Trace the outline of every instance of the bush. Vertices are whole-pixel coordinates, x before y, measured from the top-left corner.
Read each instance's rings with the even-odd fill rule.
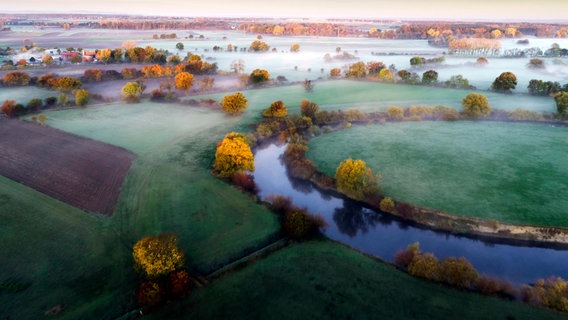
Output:
[[[509,283],[507,281],[487,276],[481,276],[476,279],[474,286],[481,294],[486,295],[493,295],[512,300],[515,298],[516,294],[514,287]]]
[[[319,228],[324,226],[324,222],[321,218],[317,218],[307,213],[305,209],[293,208],[285,214],[283,224],[283,229],[286,235],[291,238],[295,240],[301,240],[313,235],[318,232]]]
[[[475,281],[476,281],[478,277],[478,273],[475,269],[467,259],[463,257],[458,258],[450,257],[443,260],[442,261],[439,266],[439,280],[447,284],[461,288],[470,288]]]
[[[396,266],[406,269],[410,264],[413,260],[416,255],[420,254],[419,245],[418,241],[414,243],[409,245],[408,245],[406,249],[398,251],[395,255],[395,258],[394,262]]]
[[[544,118],[542,114],[541,113],[519,108],[518,108],[509,113],[509,118],[516,120],[540,120]]]
[[[244,172],[240,171],[241,172],[236,172],[232,177],[232,181],[235,186],[242,190],[250,193],[255,194],[258,190],[257,186],[252,175],[248,174]]]
[[[78,106],[84,106],[88,104],[91,98],[90,94],[87,90],[81,89],[83,90],[77,90],[75,97],[75,101]]]
[[[318,113],[319,109],[319,105],[313,102],[308,101],[310,100],[303,99],[301,102],[300,106],[301,110],[301,114],[304,116],[309,117],[313,120],[315,119],[315,115]]]
[[[403,119],[404,117],[404,110],[400,107],[396,106],[392,106],[387,109],[387,117],[391,120],[395,121],[399,121]]]
[[[271,210],[279,214],[283,214],[290,211],[292,207],[292,200],[290,197],[286,197],[281,195],[270,195],[266,197],[266,201],[270,203],[270,206]]]
[[[177,271],[173,271],[168,275],[167,284],[167,291],[168,295],[172,298],[180,298],[184,297],[189,293],[190,289],[190,278],[188,272],[184,270]]]
[[[284,117],[286,116],[288,111],[286,107],[282,101],[278,100],[279,101],[274,101],[268,108],[263,111],[262,115],[265,117]]]
[[[393,200],[389,197],[384,197],[380,202],[379,206],[381,211],[385,212],[392,213],[395,211],[395,204]]]
[[[568,108],[568,92],[562,92],[554,96],[556,104],[558,114],[563,115],[567,114]]]
[[[26,72],[14,71],[13,72],[9,72],[4,75],[2,79],[3,84],[6,86],[27,86],[30,82],[31,78],[30,77]]]
[[[256,69],[251,72],[249,79],[250,83],[255,84],[260,84],[260,83],[268,81],[270,77],[270,75],[267,70],[260,69]]]
[[[163,302],[165,295],[164,291],[157,282],[153,281],[148,281],[141,284],[138,288],[136,295],[136,300],[139,305],[143,306],[152,307],[157,305]]]
[[[33,112],[36,111],[41,108],[43,104],[41,99],[37,98],[33,98],[27,103],[26,107],[29,112]]]
[[[57,102],[57,98],[52,96],[45,98],[44,101],[46,107],[50,107],[55,106]]]
[[[414,276],[424,278],[429,280],[438,281],[439,277],[440,268],[438,259],[434,255],[430,253],[426,253],[424,254],[420,253],[420,254],[415,255],[411,262],[408,266],[408,273]]]

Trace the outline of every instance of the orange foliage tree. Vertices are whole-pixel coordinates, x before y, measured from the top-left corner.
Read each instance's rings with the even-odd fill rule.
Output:
[[[175,87],[180,90],[187,91],[191,88],[193,84],[193,80],[194,76],[191,73],[187,72],[181,72],[176,75],[174,79],[175,81]]]
[[[222,141],[218,143],[215,155],[215,161],[213,165],[215,171],[222,177],[229,177],[240,171],[254,171],[254,156],[244,136],[238,133],[233,132],[226,135]]]
[[[8,72],[2,77],[2,81],[5,86],[27,86],[29,83],[31,79],[29,75],[25,72],[15,71],[11,72]]]
[[[263,111],[262,115],[265,117],[284,117],[287,115],[287,111],[288,111],[283,101],[279,100],[278,101],[274,101],[268,108]]]

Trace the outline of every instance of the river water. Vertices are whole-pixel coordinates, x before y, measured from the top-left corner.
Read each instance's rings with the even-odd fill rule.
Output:
[[[282,195],[291,198],[296,206],[307,208],[309,212],[322,216],[327,223],[324,234],[328,237],[388,261],[393,261],[396,252],[415,242],[419,242],[422,252],[431,252],[441,259],[451,256],[467,258],[481,274],[496,276],[517,284],[532,283],[539,278],[545,278],[552,275],[568,279],[568,268],[564,267],[568,259],[568,250],[557,248],[547,248],[531,246],[527,243],[506,243],[498,240],[473,238],[422,228],[386,214],[363,207],[356,202],[340,198],[320,191],[308,183],[289,178],[280,158],[285,149],[285,145],[268,144],[258,148],[255,152],[255,181],[260,190],[259,195],[263,200],[269,195]]]

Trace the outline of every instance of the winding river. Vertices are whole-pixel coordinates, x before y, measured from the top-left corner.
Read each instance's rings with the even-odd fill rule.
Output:
[[[328,237],[388,261],[393,261],[396,252],[411,243],[419,242],[422,252],[431,252],[441,259],[449,256],[466,257],[480,273],[500,277],[516,284],[532,283],[539,278],[545,278],[552,275],[568,279],[568,269],[565,264],[568,260],[568,250],[530,246],[523,244],[506,243],[502,241],[465,237],[419,227],[386,214],[363,207],[355,202],[337,197],[318,190],[309,183],[289,178],[280,158],[285,149],[285,145],[267,144],[255,149],[255,181],[260,190],[259,195],[263,200],[269,195],[282,195],[291,198],[296,206],[305,207],[309,212],[322,216],[327,223],[324,234]]]

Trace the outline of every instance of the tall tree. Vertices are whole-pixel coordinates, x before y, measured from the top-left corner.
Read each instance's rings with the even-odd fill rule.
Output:
[[[223,177],[232,177],[235,173],[243,171],[254,171],[254,156],[244,136],[238,133],[233,132],[226,135],[222,141],[218,143],[215,155],[215,161],[213,167],[218,174]]]

